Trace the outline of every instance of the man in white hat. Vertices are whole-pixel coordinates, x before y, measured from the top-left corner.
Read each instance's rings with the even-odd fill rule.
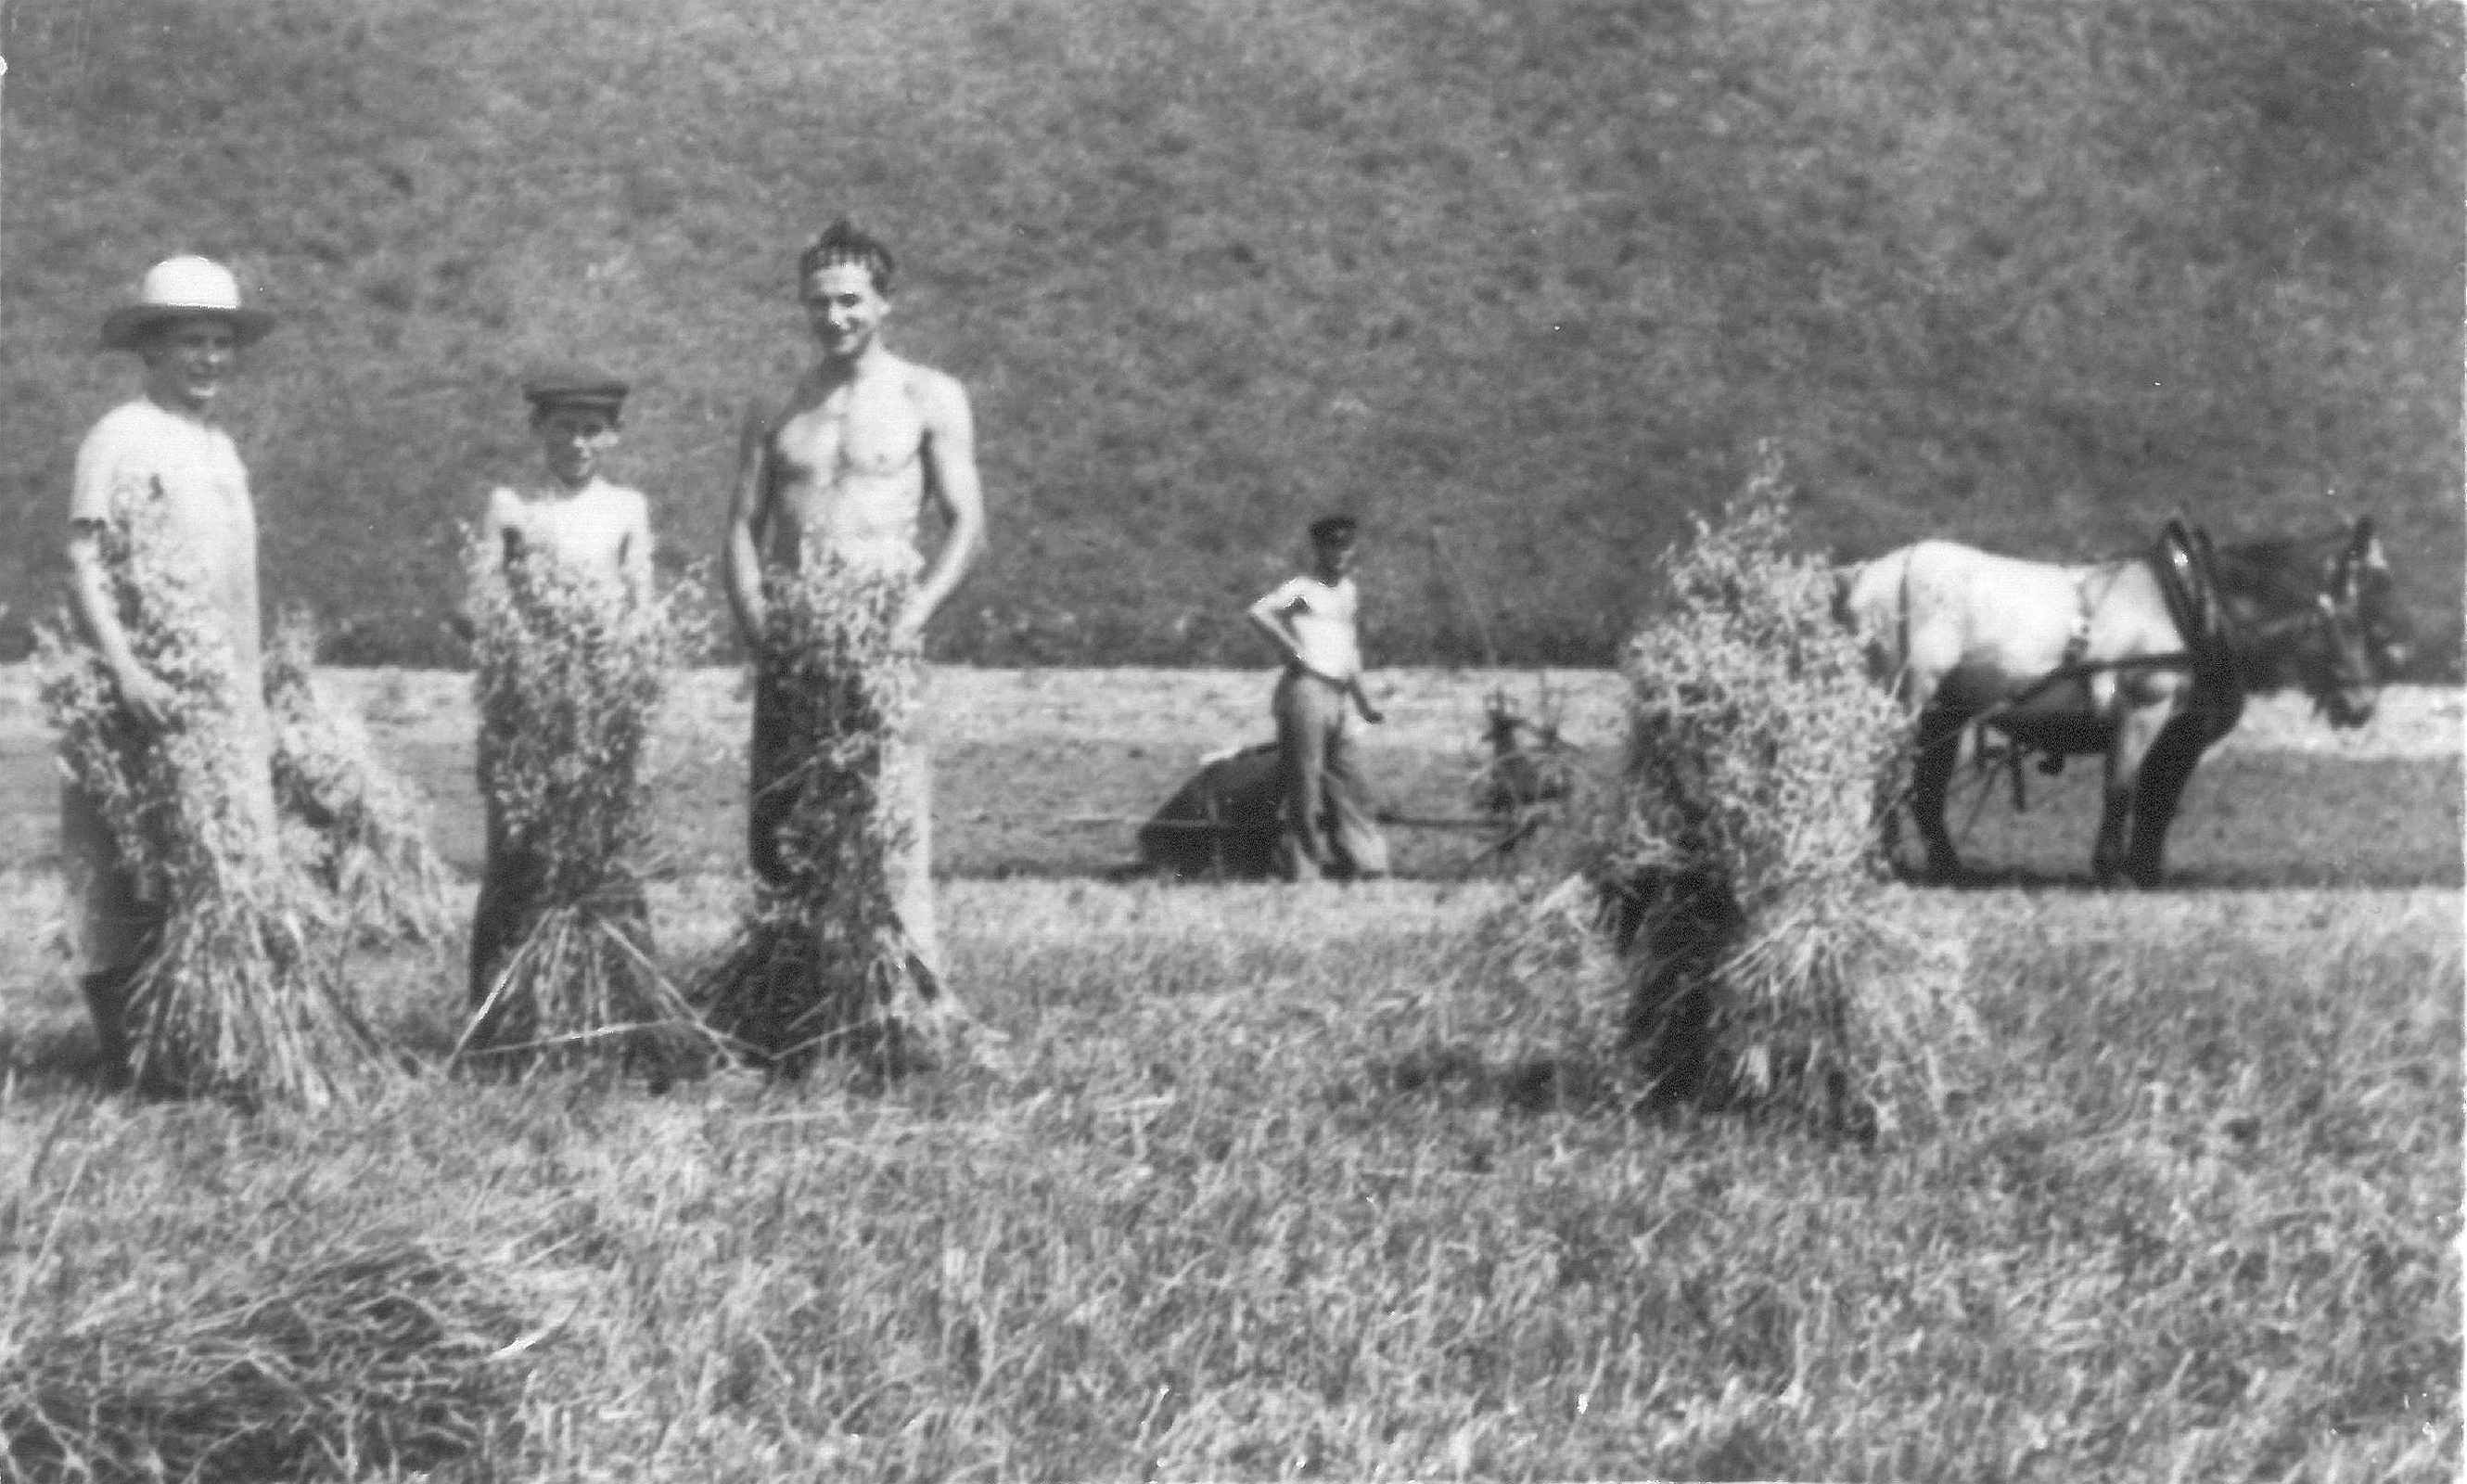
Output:
[[[157,729],[174,722],[172,693],[137,661],[114,603],[102,545],[125,500],[152,500],[161,511],[166,563],[189,575],[229,641],[243,728],[261,752],[271,753],[260,675],[260,640],[256,522],[246,474],[233,441],[212,418],[237,352],[272,329],[272,315],[243,306],[232,272],[211,260],[184,255],[158,263],[145,275],[137,302],[112,310],[101,329],[103,348],[135,352],[144,363],[143,395],[106,413],[81,443],[76,458],[67,549],[71,605],[79,628],[115,676],[122,703],[140,725]],[[108,1076],[125,1075],[129,1050],[124,1017],[128,986],[161,925],[161,904],[144,901],[94,801],[72,783],[62,793],[62,856],[76,907],[76,936],[85,997],[95,1021]],[[268,781],[260,805],[270,829],[274,816],[269,766],[251,771]]]

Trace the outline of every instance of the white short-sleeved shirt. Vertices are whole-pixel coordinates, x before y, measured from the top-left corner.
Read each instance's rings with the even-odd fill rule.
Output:
[[[1341,684],[1354,679],[1362,669],[1357,629],[1358,589],[1349,576],[1331,585],[1306,574],[1290,580],[1269,595],[1268,607],[1285,617],[1293,631],[1303,666],[1324,678]]]
[[[220,428],[174,415],[144,398],[114,408],[97,422],[78,448],[71,511],[75,516],[109,519],[116,511],[115,497],[126,486],[133,492],[158,481],[176,517],[248,510],[247,474],[232,439]]]

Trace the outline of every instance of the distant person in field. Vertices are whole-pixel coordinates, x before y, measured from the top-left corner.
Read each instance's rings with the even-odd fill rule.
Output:
[[[544,475],[518,487],[499,486],[488,493],[480,528],[479,569],[469,575],[473,585],[501,581],[509,563],[537,556],[603,585],[632,605],[650,601],[652,594],[652,539],[645,495],[603,478],[600,464],[617,442],[628,383],[593,367],[570,366],[533,376],[523,384],[531,429],[543,454]],[[489,781],[491,763],[484,748],[479,761],[480,786],[487,815],[486,858],[470,945],[469,993],[474,1006],[484,1002],[545,879],[547,863],[511,840]]]
[[[134,352],[143,365],[143,394],[107,413],[85,437],[76,455],[67,548],[70,605],[80,635],[111,671],[122,705],[140,726],[155,731],[179,724],[175,695],[137,660],[114,601],[104,550],[124,499],[150,499],[164,514],[165,563],[192,576],[230,649],[239,736],[258,757],[245,774],[262,787],[246,801],[274,831],[270,727],[263,708],[256,517],[245,469],[232,438],[215,422],[215,405],[240,351],[272,330],[273,315],[241,305],[238,282],[226,267],[208,259],[183,255],[157,263],[144,277],[137,302],[110,311],[100,332],[104,349]],[[64,784],[61,802],[62,855],[84,993],[107,1068],[124,1074],[129,1059],[125,1013],[132,980],[164,926],[164,903],[146,901],[97,803],[73,782]]]
[[[1372,817],[1350,730],[1350,713],[1374,725],[1385,719],[1364,690],[1357,621],[1360,595],[1351,575],[1358,553],[1358,526],[1351,517],[1332,514],[1310,525],[1312,570],[1287,582],[1251,605],[1247,617],[1279,652],[1284,666],[1273,698],[1282,775],[1284,833],[1279,860],[1288,879],[1308,881],[1332,873],[1364,880],[1388,874],[1388,850]]]
[[[767,573],[790,574],[827,557],[851,568],[915,579],[891,640],[895,651],[917,653],[928,623],[962,579],[982,540],[985,520],[968,395],[953,377],[894,355],[881,336],[893,308],[894,261],[887,246],[842,219],[803,250],[798,264],[799,296],[820,354],[778,406],[754,406],[745,419],[723,566],[735,621],[756,660],[748,844],[754,871],[776,885],[790,879],[779,834],[797,799],[788,771],[807,757],[808,742],[786,734],[788,708],[765,654]],[[896,747],[900,777],[883,779],[883,789],[901,793],[909,827],[886,869],[895,911],[928,974],[939,980],[942,971],[931,880],[930,766],[920,736]],[[930,502],[944,524],[943,538],[929,562],[919,550],[921,515]]]

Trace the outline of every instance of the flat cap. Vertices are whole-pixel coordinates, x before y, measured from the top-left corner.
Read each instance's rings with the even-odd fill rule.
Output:
[[[589,365],[567,363],[540,370],[525,378],[522,387],[524,397],[535,406],[577,404],[616,410],[622,404],[630,389],[628,382]]]

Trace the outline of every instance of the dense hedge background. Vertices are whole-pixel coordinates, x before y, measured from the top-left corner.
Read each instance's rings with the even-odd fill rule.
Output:
[[[1474,659],[1482,645],[1431,535],[1440,525],[1509,660],[1601,661],[1644,610],[1649,559],[1737,484],[1755,437],[1779,438],[1803,487],[1801,527],[1845,557],[1934,533],[2055,558],[2135,549],[2175,510],[2235,535],[2320,528],[2349,508],[2385,520],[2411,596],[2455,668],[2461,595],[2462,14],[2455,4],[1932,0],[918,0],[894,7],[798,1],[86,0],[7,8],[0,387],[0,654],[53,594],[71,454],[81,429],[134,383],[126,361],[93,350],[97,319],[152,260],[184,248],[224,255],[286,320],[231,400],[261,499],[270,595],[314,603],[343,660],[447,661],[455,520],[532,460],[513,382],[535,359],[580,353],[637,378],[622,468],[652,492],[672,562],[714,550],[739,407],[805,356],[790,277],[802,239],[841,212],[873,224],[904,251],[897,346],[963,376],[975,393],[994,520],[991,551],[937,636],[939,653],[987,663],[1256,661],[1238,608],[1290,562],[1297,523],[1326,506],[1358,509],[1370,526],[1371,641],[1386,661]]]

